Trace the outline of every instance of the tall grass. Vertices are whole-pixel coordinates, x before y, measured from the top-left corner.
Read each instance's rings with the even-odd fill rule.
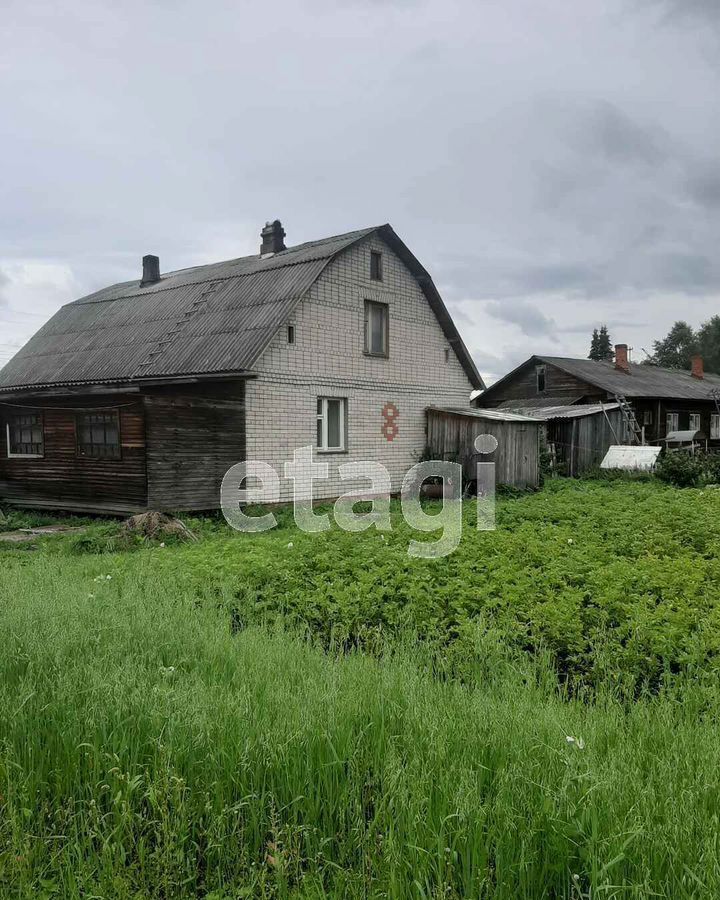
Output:
[[[438,661],[412,641],[394,641],[379,657],[325,652],[291,633],[254,626],[233,633],[226,607],[198,601],[193,592],[156,569],[149,553],[142,564],[121,571],[103,559],[26,558],[2,572],[0,680],[0,892],[3,896],[139,898],[334,897],[528,897],[720,897],[720,740],[717,692],[712,683],[676,685],[672,692],[626,704],[603,692],[591,703],[563,696],[545,662],[512,658],[486,639],[479,641],[477,674],[469,685],[437,676]],[[104,564],[113,577],[96,580]]]

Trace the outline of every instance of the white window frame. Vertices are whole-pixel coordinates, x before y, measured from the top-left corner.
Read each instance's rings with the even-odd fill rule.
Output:
[[[689,415],[689,430],[694,431],[700,431],[701,427],[701,414],[696,412],[691,412]],[[694,418],[696,421],[696,427],[693,427],[693,422]]]
[[[316,446],[319,453],[337,453],[346,452],[347,446],[346,430],[347,426],[347,397],[332,397],[318,396],[316,402],[316,424],[320,423],[321,442]],[[339,418],[340,446],[328,446],[328,402],[339,402]]]
[[[710,427],[710,439],[720,439],[720,414],[716,413],[711,414]]]
[[[666,412],[666,434],[679,430],[679,413],[675,412]]]
[[[9,422],[6,423],[6,441],[7,459],[44,459],[45,455],[44,451],[45,443],[44,416],[40,415],[40,427],[42,428],[43,436],[43,452],[39,454],[21,453],[11,452],[11,426]]]

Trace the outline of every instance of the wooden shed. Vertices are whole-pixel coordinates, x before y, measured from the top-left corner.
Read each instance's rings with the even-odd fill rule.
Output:
[[[550,406],[544,407],[513,405],[512,411],[538,419],[545,425],[545,438],[551,457],[551,463],[559,473],[576,477],[599,465],[611,446],[629,443],[628,429],[618,403],[600,403],[595,404]]]
[[[495,477],[496,483],[521,488],[537,488],[540,482],[539,453],[543,423],[529,416],[496,409],[448,408],[429,407],[426,411],[427,417],[427,449],[434,458],[459,462],[462,466],[465,481],[474,481],[476,477],[476,462],[481,461],[493,461],[496,465]],[[497,441],[497,448],[493,454],[479,454],[474,443],[479,435],[492,435]]]

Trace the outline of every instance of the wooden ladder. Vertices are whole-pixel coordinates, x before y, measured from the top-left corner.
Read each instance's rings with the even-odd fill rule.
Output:
[[[624,395],[615,395],[615,399],[619,406],[630,437],[631,443],[642,444],[642,430],[635,416],[634,411]]]

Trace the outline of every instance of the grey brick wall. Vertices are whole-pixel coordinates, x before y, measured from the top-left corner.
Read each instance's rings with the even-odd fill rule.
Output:
[[[247,382],[247,457],[271,463],[281,477],[282,500],[291,500],[292,483],[283,479],[283,463],[292,460],[294,448],[316,444],[316,400],[323,396],[348,398],[347,453],[317,454],[319,460],[329,462],[330,480],[315,483],[315,496],[329,498],[364,485],[341,480],[336,470],[340,463],[367,459],[384,463],[391,475],[393,491],[399,490],[405,472],[417,461],[425,446],[425,408],[429,405],[468,405],[472,387],[452,349],[446,362],[448,343],[420,287],[400,259],[379,239],[371,238],[345,252],[331,264],[297,308],[291,320],[282,326],[256,366],[258,377]],[[377,358],[364,355],[364,299],[380,301],[389,305],[389,358]],[[397,436],[390,443],[383,432],[385,403],[394,403],[399,412]],[[383,282],[370,281],[370,250],[379,250],[383,255]],[[287,324],[295,326],[295,344],[287,344]]]

